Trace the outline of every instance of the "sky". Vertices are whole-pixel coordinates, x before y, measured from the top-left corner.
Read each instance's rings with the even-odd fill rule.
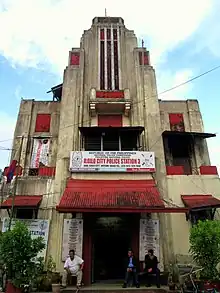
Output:
[[[0,25],[1,29],[0,46],[0,122],[0,169],[9,164],[10,158],[10,151],[15,124],[21,98],[43,100],[52,98],[47,92],[51,87],[62,82],[63,71],[67,64],[69,50],[73,47],[79,47],[80,39],[84,30],[90,28],[94,16],[104,16],[106,7],[108,16],[120,16],[124,18],[126,27],[135,31],[140,45],[143,38],[145,45],[150,52],[151,62],[156,71],[158,88],[159,93],[181,83],[214,67],[220,65],[220,25],[219,18],[220,0],[139,0],[134,1],[116,0],[107,1],[95,0],[91,1],[59,0],[0,0]],[[160,99],[198,99],[203,117],[206,132],[217,133],[217,138],[208,139],[208,143],[212,165],[217,165],[220,169],[220,101],[219,97],[220,89],[219,76],[220,78],[220,68],[182,87],[159,96]]]

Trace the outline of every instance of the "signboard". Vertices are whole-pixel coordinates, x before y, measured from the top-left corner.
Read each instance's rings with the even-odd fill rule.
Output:
[[[83,247],[83,219],[80,219],[74,218],[72,219],[64,219],[63,233],[62,252],[62,261],[65,261],[69,254],[69,250],[74,249],[76,254],[80,257],[82,257]]]
[[[45,243],[45,249],[37,256],[45,258],[46,256],[46,251],[48,242],[49,230],[49,224],[50,224],[49,220],[39,219],[30,219],[24,220],[19,219],[19,221],[24,221],[27,226],[30,232],[33,239],[38,237],[42,237],[44,239]],[[3,221],[2,228],[2,232],[6,232],[8,229],[9,222],[9,218],[4,218]],[[15,224],[16,220],[12,220],[11,228],[13,229],[13,228]]]
[[[139,241],[140,245],[139,250],[139,257],[140,261],[144,261],[145,257],[145,256],[148,252],[149,249],[153,249],[154,253],[157,257],[159,260],[160,255],[159,236],[159,220],[145,219],[140,219],[140,237]]]
[[[155,159],[154,152],[127,151],[80,151],[78,152],[71,152],[70,157],[70,171],[73,172],[155,172]]]
[[[32,154],[31,161],[31,168],[39,168],[41,163],[43,166],[47,166],[49,162],[49,154],[50,140],[48,139],[34,139]]]

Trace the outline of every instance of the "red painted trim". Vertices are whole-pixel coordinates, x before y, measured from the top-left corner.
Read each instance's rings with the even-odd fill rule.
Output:
[[[32,195],[34,196],[30,195],[24,196],[20,195],[16,195],[14,199],[14,206],[17,207],[24,207],[35,208],[40,205],[41,199],[42,201],[42,196]],[[3,209],[11,208],[12,204],[12,197],[10,197],[4,201],[0,207]]]
[[[35,128],[35,132],[50,132],[51,116],[51,114],[37,114]]]
[[[169,113],[169,115],[170,127],[171,131],[178,131],[183,132],[185,131],[184,120],[183,113]]]
[[[184,167],[182,166],[166,166],[166,169],[167,175],[184,175]]]
[[[98,126],[101,127],[121,127],[123,126],[122,121],[122,115],[98,115]]]
[[[105,34],[104,29],[101,29],[100,32],[100,40],[104,40],[105,38]]]
[[[135,209],[124,209],[120,208],[116,209],[116,208],[111,209],[107,208],[101,208],[97,209],[91,208],[66,208],[61,208],[58,206],[56,206],[56,210],[59,212],[66,213],[80,212],[85,213],[104,213],[102,212],[111,213],[144,213],[185,213],[189,211],[189,209],[187,208],[177,207],[176,209],[175,207],[169,208],[148,208],[144,209],[139,208]]]
[[[124,98],[124,91],[96,91],[96,98],[116,98],[120,99]]]
[[[56,167],[40,167],[39,169],[38,176],[47,177],[54,177],[55,175]]]
[[[70,65],[72,65],[79,66],[80,64],[80,52],[72,52],[71,54]]]
[[[218,175],[218,171],[216,166],[201,166],[199,167],[200,169],[200,174],[203,175]]]
[[[184,122],[183,115],[182,113],[169,113],[169,118],[170,124],[177,124],[182,123]]]

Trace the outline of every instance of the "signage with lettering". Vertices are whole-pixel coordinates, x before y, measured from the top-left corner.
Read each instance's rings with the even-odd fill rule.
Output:
[[[155,172],[155,159],[154,152],[127,151],[78,151],[76,152],[71,152],[70,157],[70,171],[73,172]]]
[[[140,261],[144,261],[145,256],[148,252],[149,249],[153,249],[155,254],[159,260],[160,255],[159,238],[159,220],[147,219],[140,219],[140,237],[139,246],[140,244],[139,251],[139,257]]]
[[[48,242],[49,230],[49,224],[50,224],[49,220],[39,219],[19,219],[19,221],[23,221],[27,226],[29,230],[31,233],[32,238],[42,237],[44,239],[45,245],[45,249],[37,256],[46,258],[46,251]],[[3,219],[2,232],[6,232],[8,229],[9,222],[9,218],[5,218]],[[13,229],[13,228],[15,224],[16,220],[12,220],[11,228]]]
[[[77,255],[81,257],[82,257],[83,247],[83,219],[75,218],[71,219],[64,219],[63,232],[62,252],[62,261],[65,261],[69,254],[69,250],[74,249],[76,254]]]

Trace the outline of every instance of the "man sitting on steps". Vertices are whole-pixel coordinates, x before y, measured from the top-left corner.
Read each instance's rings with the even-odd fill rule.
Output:
[[[123,286],[123,288],[127,288],[128,282],[130,279],[132,277],[137,288],[141,287],[139,285],[137,271],[137,261],[134,255],[132,250],[129,250],[128,252],[128,256],[125,261],[125,267],[126,271],[125,280]]]
[[[149,281],[149,275],[155,274],[156,276],[156,282],[157,288],[160,288],[160,270],[158,268],[158,263],[159,263],[157,258],[154,254],[154,252],[151,248],[150,250],[149,248],[148,253],[145,257],[145,270],[147,281],[147,287],[150,287],[151,285]]]
[[[77,289],[79,289],[81,285],[82,281],[82,271],[84,264],[84,262],[79,256],[75,255],[75,251],[74,250],[70,250],[69,252],[69,256],[66,260],[65,264],[64,265],[64,271],[62,281],[62,288],[66,288],[67,283],[67,279],[68,275],[71,276],[76,276],[77,280]]]

